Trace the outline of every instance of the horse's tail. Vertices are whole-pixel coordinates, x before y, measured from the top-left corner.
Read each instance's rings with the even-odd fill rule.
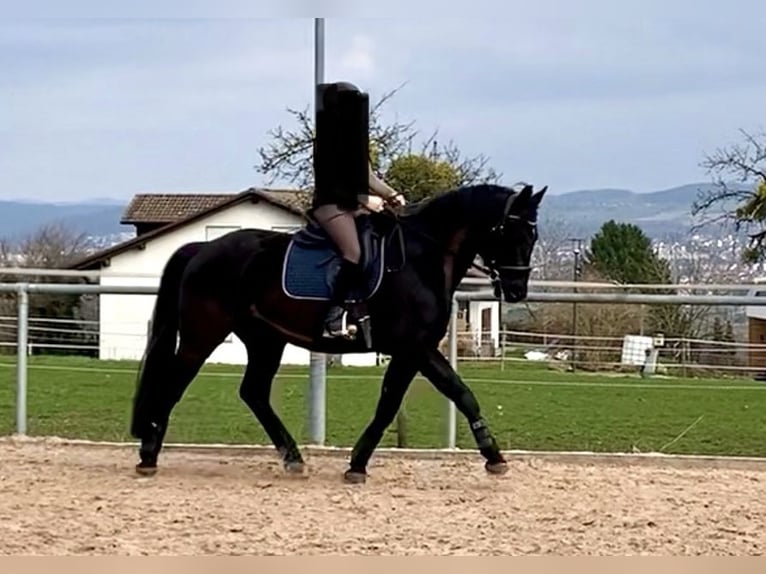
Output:
[[[172,376],[169,369],[175,355],[177,339],[181,279],[189,262],[199,249],[201,242],[191,242],[180,247],[171,255],[162,272],[152,317],[151,327],[143,356],[139,365],[131,425],[131,435],[140,439],[143,430],[148,427],[153,409],[152,401],[156,402],[163,396],[161,390],[155,387],[162,384],[164,380]]]

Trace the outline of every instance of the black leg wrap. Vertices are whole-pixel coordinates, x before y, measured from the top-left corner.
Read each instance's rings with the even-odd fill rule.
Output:
[[[474,438],[477,444],[480,449],[496,447],[496,444],[484,420],[480,419],[470,424]]]
[[[486,459],[488,464],[505,463],[504,458],[500,451],[496,441],[492,435],[486,423],[482,418],[471,424],[471,429],[481,454]]]

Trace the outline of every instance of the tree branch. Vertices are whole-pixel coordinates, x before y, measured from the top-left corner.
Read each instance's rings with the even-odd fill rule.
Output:
[[[315,133],[314,119],[308,106],[301,110],[286,108],[296,125],[292,130],[279,126],[267,132],[271,141],[257,150],[260,161],[255,167],[258,172],[266,176],[269,186],[280,179],[303,188],[311,187],[313,180],[313,169],[312,156]],[[405,122],[395,121],[387,123],[382,120],[382,109],[407,84],[403,84],[385,93],[370,106],[369,128],[373,169],[384,174],[396,158],[413,153],[413,146],[420,133],[415,126],[415,121]],[[423,140],[421,153],[428,157],[441,159],[454,167],[459,175],[459,185],[498,181],[501,176],[488,166],[489,161],[483,154],[473,157],[462,157],[458,147],[451,141],[445,146],[439,146],[436,139],[438,129]],[[430,146],[434,151],[428,152]]]

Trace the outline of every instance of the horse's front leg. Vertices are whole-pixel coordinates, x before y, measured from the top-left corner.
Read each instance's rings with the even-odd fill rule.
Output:
[[[380,441],[386,429],[393,421],[400,407],[406,392],[418,369],[418,358],[399,354],[392,356],[382,382],[381,392],[375,414],[372,420],[363,432],[353,449],[350,461],[350,467],[344,474],[344,479],[351,483],[364,483],[367,475],[366,468],[370,458]]]
[[[479,404],[473,392],[465,384],[451,366],[445,357],[436,348],[426,352],[426,356],[420,367],[420,371],[444,396],[455,403],[456,407],[467,419],[480,452],[486,460],[485,467],[487,471],[493,474],[502,474],[508,471],[507,464],[486,422],[481,415]]]

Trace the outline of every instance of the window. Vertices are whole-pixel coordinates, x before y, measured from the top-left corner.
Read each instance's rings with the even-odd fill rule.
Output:
[[[213,225],[208,225],[205,229],[206,236],[206,240],[209,241],[213,240],[235,230],[241,229],[241,226]]]

